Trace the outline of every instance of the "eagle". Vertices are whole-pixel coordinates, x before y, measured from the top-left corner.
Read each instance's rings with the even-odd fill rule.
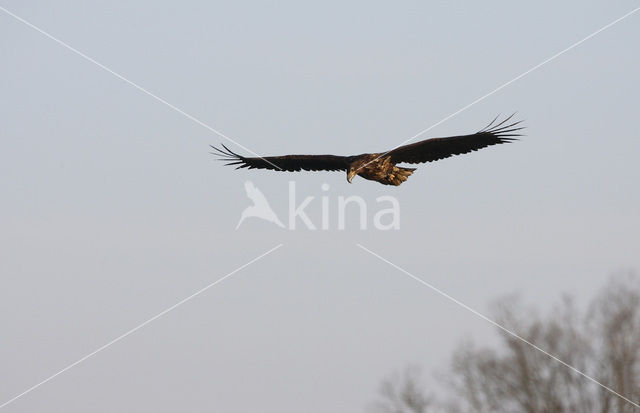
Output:
[[[236,167],[236,169],[246,168],[251,169],[265,169],[291,172],[298,171],[346,171],[349,184],[356,175],[365,179],[375,181],[385,185],[397,186],[406,181],[416,168],[408,168],[397,166],[401,163],[416,164],[441,160],[452,156],[472,152],[493,145],[512,142],[522,135],[517,132],[525,128],[520,125],[522,121],[510,122],[515,113],[496,124],[499,116],[495,118],[484,128],[474,134],[432,138],[398,147],[385,152],[370,153],[348,156],[324,155],[294,155],[255,157],[245,157],[234,152],[221,143],[223,149],[212,146],[218,159]]]

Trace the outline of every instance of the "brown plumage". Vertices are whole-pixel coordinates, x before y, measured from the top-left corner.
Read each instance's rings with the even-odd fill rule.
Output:
[[[355,175],[387,185],[398,185],[407,180],[416,168],[404,168],[396,165],[400,163],[414,164],[435,161],[453,156],[470,152],[492,145],[513,142],[524,127],[517,127],[522,121],[508,123],[514,115],[512,115],[494,126],[497,118],[484,128],[475,134],[437,138],[433,138],[398,147],[386,152],[376,153],[368,153],[351,156],[321,155],[295,155],[256,157],[245,157],[235,153],[222,144],[224,149],[212,148],[216,150],[221,160],[226,161],[226,165],[235,165],[239,168],[258,169],[266,169],[284,171],[347,171],[347,182],[351,182]]]

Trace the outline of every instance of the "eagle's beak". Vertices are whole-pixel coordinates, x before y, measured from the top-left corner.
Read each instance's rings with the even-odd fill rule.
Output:
[[[347,180],[350,184],[352,181],[352,180],[357,173],[357,171],[355,171],[349,170],[347,173]]]

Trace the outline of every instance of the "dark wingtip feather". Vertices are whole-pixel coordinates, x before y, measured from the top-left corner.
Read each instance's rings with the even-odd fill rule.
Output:
[[[224,162],[228,162],[224,165],[234,165],[243,164],[245,161],[243,157],[239,155],[232,151],[221,142],[221,146],[225,149],[221,149],[212,145],[209,146],[216,152],[209,152],[212,154],[218,156],[217,160],[223,161]]]
[[[490,123],[479,131],[479,132],[483,132],[485,131],[492,126],[495,121],[500,117],[500,114],[498,114]]]
[[[477,133],[485,133],[490,134],[497,138],[502,142],[510,142],[519,139],[511,138],[514,137],[524,136],[520,133],[515,133],[526,128],[523,126],[517,126],[522,124],[525,120],[514,121],[516,122],[507,123],[518,113],[515,112],[497,124],[493,125],[496,119],[491,122],[488,127],[485,127]]]

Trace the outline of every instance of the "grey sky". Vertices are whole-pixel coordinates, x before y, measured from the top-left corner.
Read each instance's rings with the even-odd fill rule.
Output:
[[[285,246],[170,313],[4,408],[8,412],[59,411],[219,411],[350,412],[364,409],[384,375],[413,361],[432,371],[446,367],[451,349],[465,336],[484,343],[492,339],[492,327],[356,247],[357,241],[482,312],[495,297],[515,292],[542,311],[565,291],[581,299],[591,296],[613,271],[639,267],[640,191],[638,119],[640,14],[629,18],[431,131],[427,137],[474,132],[496,115],[517,110],[528,126],[523,141],[420,167],[402,187],[390,188],[358,178],[349,186],[344,173],[302,174],[236,171],[214,161],[207,147],[222,139],[0,11],[0,101],[2,149],[0,153],[2,284],[0,291],[0,404],[276,245]],[[160,3],[148,1],[55,3],[5,0],[1,5],[259,153],[362,153],[390,148],[638,6],[638,2],[401,2],[336,2]],[[391,193],[401,204],[400,231],[358,231],[355,218],[347,231],[286,231],[266,222],[248,221],[235,232],[240,213],[248,204],[243,185],[248,178],[263,191],[282,220],[286,218],[288,180],[295,179],[299,195],[320,197],[325,182],[333,207],[339,195],[359,194],[375,207],[375,197]],[[319,220],[318,198],[308,212]]]

